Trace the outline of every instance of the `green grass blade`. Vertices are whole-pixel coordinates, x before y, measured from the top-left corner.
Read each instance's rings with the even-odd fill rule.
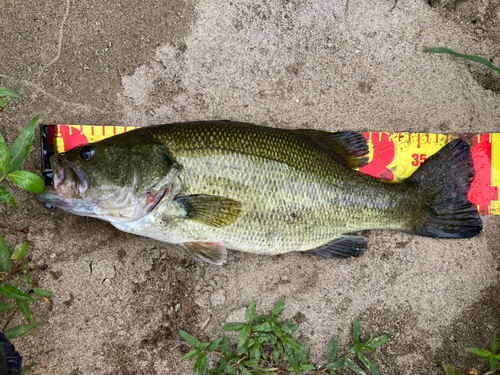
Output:
[[[0,303],[0,313],[2,313],[9,310],[15,306],[16,305],[10,304],[8,304]]]
[[[32,145],[35,133],[35,129],[39,116],[36,116],[24,127],[17,138],[14,143],[10,148],[10,152],[12,157],[10,167],[8,173],[11,173],[19,169],[24,161],[29,152]]]
[[[373,375],[379,375],[378,371],[374,363],[369,360],[364,354],[360,353],[358,353],[358,356],[361,361],[369,370]]]
[[[443,363],[443,367],[447,375],[463,375],[463,374],[455,370],[451,364],[447,364]]]
[[[245,325],[246,324],[240,323],[229,323],[225,325],[222,328],[223,331],[238,331],[242,329]]]
[[[467,348],[466,350],[478,356],[485,358],[489,358],[491,354],[492,353],[487,350],[484,350],[472,348]]]
[[[13,339],[18,338],[24,335],[40,324],[41,323],[35,323],[33,324],[21,325],[9,328],[4,331],[4,334],[9,341]]]
[[[194,375],[205,375],[207,369],[208,361],[205,352],[201,352],[198,357],[194,367]]]
[[[3,87],[0,87],[0,97],[7,97],[16,98],[20,98],[20,96],[11,90],[8,89]]]
[[[347,358],[346,363],[350,369],[354,371],[356,374],[361,375],[366,375],[364,371],[353,361]]]
[[[498,340],[496,334],[495,334],[492,339],[490,343],[490,348],[492,353],[495,354],[496,354],[498,347]]]
[[[53,296],[50,293],[41,288],[34,288],[34,291],[35,295],[43,297],[51,298]]]
[[[0,293],[4,295],[7,298],[15,299],[17,300],[32,301],[36,301],[35,299],[27,295],[20,290],[16,287],[8,284],[0,284]]]
[[[31,323],[32,319],[32,315],[31,310],[27,301],[21,300],[16,300],[16,303],[19,309],[26,319],[28,323]]]
[[[34,193],[41,193],[45,189],[45,185],[42,179],[37,175],[27,171],[16,171],[8,174],[8,178],[15,184],[19,187],[27,191]]]
[[[356,345],[359,343],[360,335],[360,327],[359,323],[357,319],[354,319],[353,328],[353,335],[354,345]]]
[[[9,270],[10,262],[10,255],[9,250],[6,243],[5,242],[2,235],[0,233],[0,268],[2,272],[6,272]]]
[[[483,57],[474,55],[467,55],[455,52],[455,51],[445,48],[428,48],[423,51],[429,52],[450,54],[454,56],[476,62],[486,66],[494,70],[498,73],[500,74],[500,69],[495,66],[487,59]]]
[[[194,348],[198,348],[200,345],[200,341],[188,333],[182,330],[179,330],[179,333],[184,340],[191,346]]]

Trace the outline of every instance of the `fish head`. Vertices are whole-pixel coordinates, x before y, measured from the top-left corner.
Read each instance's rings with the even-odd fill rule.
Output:
[[[127,141],[113,140],[104,140],[98,143],[91,143],[79,146],[66,152],[53,155],[50,159],[53,176],[53,186],[47,186],[44,192],[37,195],[39,200],[77,215],[94,217],[113,222],[127,222],[136,220],[150,213],[167,193],[177,179],[181,168],[162,145],[149,142],[132,142],[129,137]]]

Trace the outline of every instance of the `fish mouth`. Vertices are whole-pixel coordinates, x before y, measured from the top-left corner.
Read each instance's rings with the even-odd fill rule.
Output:
[[[46,186],[45,190],[41,193],[35,195],[37,199],[43,202],[51,205],[63,210],[77,215],[84,216],[92,216],[95,209],[94,205],[81,199],[69,198],[61,196],[59,194],[54,188],[53,186]]]
[[[59,153],[50,158],[50,162],[53,173],[53,184],[55,192],[62,198],[73,199],[82,197],[89,187],[89,179],[87,174],[82,170],[61,157]]]

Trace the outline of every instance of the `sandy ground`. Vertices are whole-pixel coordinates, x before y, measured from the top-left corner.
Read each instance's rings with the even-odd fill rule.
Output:
[[[248,1],[242,0],[170,1],[24,1],[0,0],[0,84],[23,95],[0,116],[0,130],[10,144],[28,119],[39,113],[43,123],[131,125],[140,126],[189,120],[230,119],[288,128],[306,127],[329,130],[464,132],[500,132],[500,78],[486,68],[446,56],[422,53],[425,46],[440,46],[489,57],[500,66],[500,0],[486,0],[440,1],[447,7],[433,8],[425,0],[325,1],[314,0]],[[180,247],[122,233],[103,221],[43,209],[31,194],[13,189],[18,206],[16,212],[0,207],[0,225],[18,228],[29,227],[33,261],[47,269],[34,275],[38,284],[53,293],[55,306],[51,313],[43,303],[34,308],[34,320],[44,323],[15,343],[27,365],[36,364],[29,374],[190,374],[193,363],[180,360],[189,348],[181,341],[177,330],[184,329],[203,339],[217,338],[224,323],[243,319],[245,307],[255,298],[258,312],[266,313],[280,296],[287,296],[284,316],[302,322],[298,334],[314,364],[324,364],[327,343],[332,335],[338,339],[340,353],[348,349],[353,318],[360,319],[363,335],[390,333],[392,337],[375,361],[382,374],[441,374],[440,362],[449,361],[462,371],[478,363],[464,347],[485,347],[492,334],[499,331],[498,288],[500,264],[499,217],[484,217],[484,232],[474,239],[454,241],[436,240],[388,231],[368,232],[370,250],[360,259],[343,261],[320,259],[303,253],[269,257],[230,252],[227,265],[219,267],[198,263],[186,266],[187,257]],[[40,172],[38,143],[23,168]],[[10,246],[20,242],[23,235],[2,230]]]

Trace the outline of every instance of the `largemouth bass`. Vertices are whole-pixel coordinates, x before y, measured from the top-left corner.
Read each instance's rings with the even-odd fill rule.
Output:
[[[226,121],[211,121],[173,124],[142,128],[93,143],[86,144],[52,157],[53,186],[49,186],[37,198],[74,214],[99,218],[108,221],[120,230],[180,245],[195,259],[217,264],[225,263],[227,256],[226,249],[272,255],[295,251],[310,251],[325,258],[359,256],[367,247],[363,237],[346,235],[351,232],[370,229],[396,229],[424,236],[444,238],[468,238],[477,235],[483,229],[477,208],[466,199],[475,174],[468,144],[462,140],[452,141],[431,157],[410,177],[402,183],[387,182],[360,173],[354,169],[366,162],[367,142],[361,134],[349,132],[333,133],[309,129],[287,130]]]

